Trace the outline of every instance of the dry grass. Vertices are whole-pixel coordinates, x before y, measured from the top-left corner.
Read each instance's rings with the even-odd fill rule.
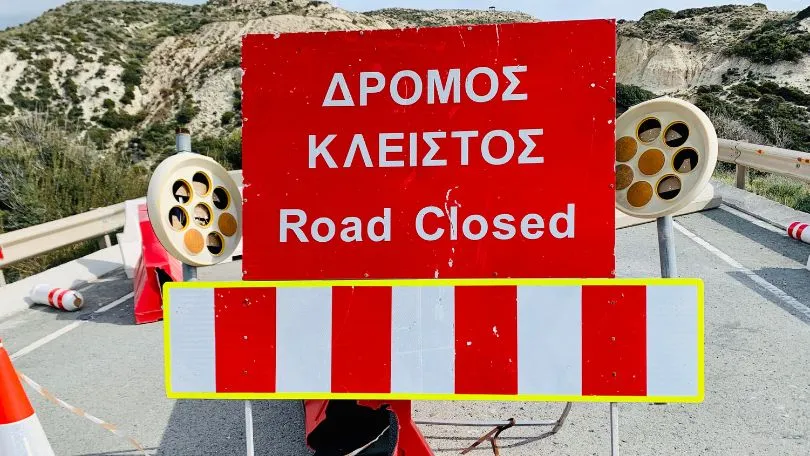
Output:
[[[0,146],[0,231],[7,232],[47,222],[144,195],[148,181],[149,170],[135,164],[120,154],[110,153],[103,155],[72,126],[41,113],[31,113],[11,123],[11,140]],[[93,243],[86,243],[65,248],[6,268],[6,279],[11,281],[30,275],[89,253],[94,249]]]

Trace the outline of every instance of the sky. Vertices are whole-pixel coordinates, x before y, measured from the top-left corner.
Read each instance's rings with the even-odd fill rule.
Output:
[[[354,11],[365,11],[388,7],[402,7],[423,9],[452,8],[485,9],[493,5],[500,10],[516,10],[526,12],[539,19],[548,20],[583,19],[595,18],[638,19],[644,12],[659,8],[678,10],[689,8],[733,3],[740,4],[750,4],[756,1],[707,0],[520,0],[329,0],[337,6]],[[50,8],[66,3],[66,0],[0,0],[0,29],[26,22],[36,17]],[[798,11],[808,6],[807,0],[771,0],[763,1],[771,10]],[[204,0],[176,0],[171,3],[195,4],[204,3]]]

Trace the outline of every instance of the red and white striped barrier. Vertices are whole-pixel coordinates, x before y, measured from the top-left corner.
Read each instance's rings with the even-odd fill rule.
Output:
[[[789,237],[810,244],[810,224],[796,221],[790,224],[787,231]]]
[[[550,281],[520,280],[482,286],[459,285],[451,281],[433,287],[426,281],[371,284],[376,282],[305,282],[170,283],[164,298],[164,317],[167,327],[166,357],[170,398],[288,398],[441,399],[598,400],[616,396],[616,401],[695,402],[703,399],[703,364],[702,281],[690,279],[660,279],[653,281],[601,280]]]
[[[46,284],[36,285],[31,291],[30,297],[33,302],[39,304],[48,305],[54,308],[67,311],[75,311],[81,309],[84,305],[84,300],[81,294],[72,290],[52,287]]]

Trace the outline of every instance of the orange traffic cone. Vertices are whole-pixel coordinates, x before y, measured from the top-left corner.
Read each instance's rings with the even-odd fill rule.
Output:
[[[7,456],[54,456],[54,453],[31,404],[26,395],[9,357],[0,340],[0,455]]]

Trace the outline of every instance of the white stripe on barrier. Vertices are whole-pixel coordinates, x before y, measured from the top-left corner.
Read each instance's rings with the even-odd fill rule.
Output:
[[[172,388],[177,391],[214,391],[216,384],[215,374],[214,307],[214,289],[195,288],[197,289],[171,289],[170,326],[170,341],[172,349]]]
[[[454,287],[432,287],[428,288],[414,287],[394,287],[392,291],[392,328],[391,391],[395,393],[452,393],[454,389],[454,359],[455,347],[454,324]]]
[[[698,333],[698,320],[697,309],[694,303],[694,289],[683,287],[656,286],[647,288],[647,391],[650,396],[665,395],[695,395],[698,391],[697,380],[698,376],[696,359],[698,351],[697,339]]]
[[[539,394],[580,395],[582,388],[582,308],[581,287],[522,287],[517,288],[518,306],[517,310],[518,340],[518,390],[523,394]],[[544,350],[539,347],[556,347],[556,350]]]
[[[331,288],[281,288],[276,290],[276,351],[277,355],[276,366],[276,387],[278,392],[331,392],[331,351],[332,327]]]

